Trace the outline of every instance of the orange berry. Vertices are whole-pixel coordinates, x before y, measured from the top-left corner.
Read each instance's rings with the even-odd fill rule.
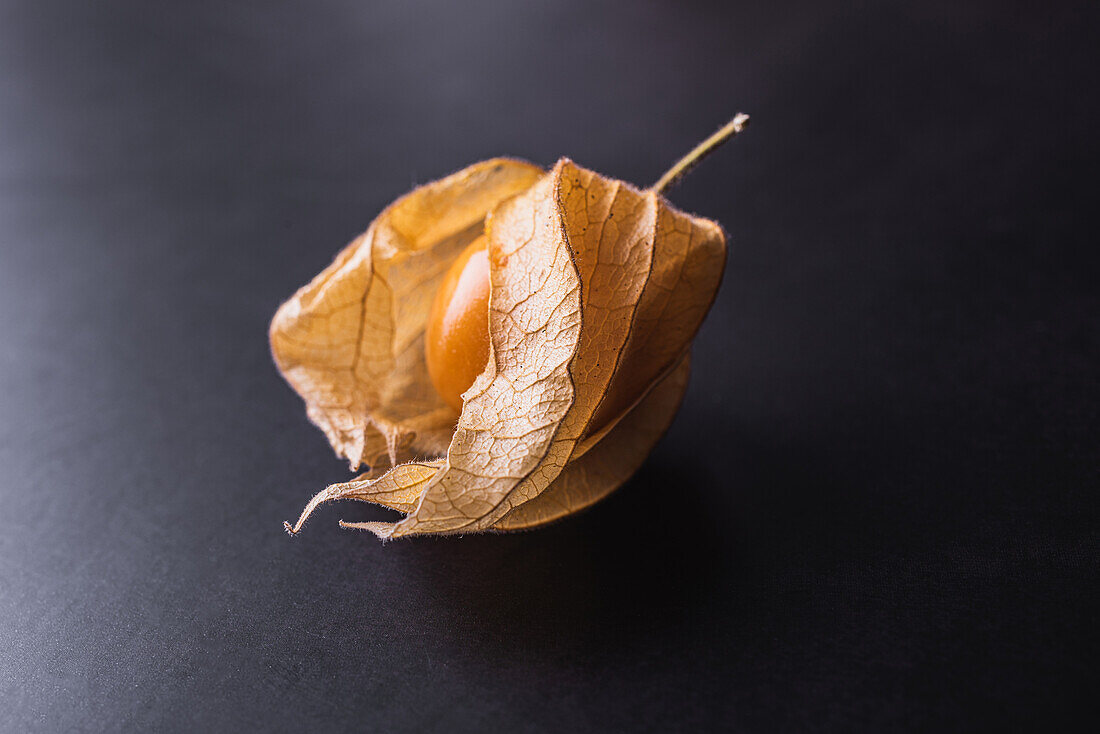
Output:
[[[463,394],[485,368],[489,353],[489,324],[488,312],[490,288],[487,236],[482,235],[472,242],[456,259],[446,274],[435,296],[427,323],[425,338],[425,353],[428,372],[434,387],[443,399],[456,410],[461,411]]]

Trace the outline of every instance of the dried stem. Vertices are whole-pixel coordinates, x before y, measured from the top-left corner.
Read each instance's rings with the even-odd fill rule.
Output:
[[[698,145],[669,169],[651,188],[654,192],[661,194],[674,185],[697,164],[712,152],[744,129],[750,120],[749,116],[743,113],[738,113],[724,126]]]

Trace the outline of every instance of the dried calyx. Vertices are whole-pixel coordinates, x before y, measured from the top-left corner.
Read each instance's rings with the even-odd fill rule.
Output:
[[[271,327],[272,351],[280,371],[306,401],[308,415],[354,468],[366,463],[370,470],[348,482],[330,486],[314,497],[290,532],[297,532],[316,506],[333,499],[359,499],[395,509],[406,516],[397,523],[342,523],[383,537],[522,529],[548,522],[592,504],[621,484],[636,470],[672,420],[687,384],[690,344],[717,291],[726,254],[724,234],[715,222],[676,211],[661,194],[707,152],[742,129],[748,118],[740,114],[644,191],[561,160],[548,172],[518,160],[491,159],[421,187],[392,204],[320,274],[278,310]]]

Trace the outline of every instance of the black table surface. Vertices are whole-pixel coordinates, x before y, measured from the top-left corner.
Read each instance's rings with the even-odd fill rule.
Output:
[[[971,730],[1004,725],[1048,730],[1097,713],[1098,359],[1096,4],[964,3],[473,2],[155,3],[18,1],[0,9],[0,731],[368,731]],[[696,343],[693,380],[677,422],[637,475],[610,499],[570,520],[527,534],[379,542],[336,522],[393,516],[358,502],[323,508],[293,540],[281,528],[319,487],[350,476],[271,363],[265,332],[274,310],[398,194],[477,160],[506,153],[549,165],[560,156],[643,185],[737,110],[753,113],[753,125],[671,194],[677,205],[722,221],[732,252],[719,298]]]

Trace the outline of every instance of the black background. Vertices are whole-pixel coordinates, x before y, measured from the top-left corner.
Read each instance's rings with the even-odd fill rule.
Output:
[[[1097,9],[1086,4],[580,2],[46,3],[29,0],[0,5],[0,728],[7,730],[458,730],[553,731],[1056,728],[1097,710],[1097,312]],[[694,378],[678,421],[635,479],[595,509],[544,530],[519,535],[379,542],[335,524],[388,515],[354,502],[322,509],[295,540],[281,530],[317,488],[349,476],[270,361],[265,327],[278,304],[322,268],[385,204],[411,187],[488,156],[511,153],[547,165],[560,156],[643,185],[738,109],[753,113],[752,128],[701,166],[671,199],[725,224],[733,247],[721,295],[696,344]]]

